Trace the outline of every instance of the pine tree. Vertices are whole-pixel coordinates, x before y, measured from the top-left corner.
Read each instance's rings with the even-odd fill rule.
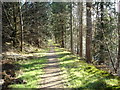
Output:
[[[92,3],[91,2],[87,2],[86,5],[86,10],[87,8],[86,12],[87,10],[87,16],[86,14],[87,20],[86,19],[87,24],[86,37],[86,58],[88,63],[90,63],[92,59],[91,50],[92,50],[91,47],[92,31],[92,24],[91,13]]]

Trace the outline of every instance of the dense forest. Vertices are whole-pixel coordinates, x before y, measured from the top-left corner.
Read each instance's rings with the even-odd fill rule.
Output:
[[[3,58],[1,62],[2,62],[3,66],[3,78],[6,82],[3,87],[6,88],[7,84],[12,84],[7,80],[7,76],[12,77],[17,76],[15,75],[11,75],[11,73],[13,74],[13,71],[8,70],[8,68],[12,67],[17,68],[22,66],[18,65],[14,66],[11,64],[20,62],[21,61],[27,58],[24,58],[24,54],[37,52],[41,52],[40,49],[46,49],[46,48],[50,49],[51,45],[52,45],[57,48],[61,48],[67,51],[68,51],[79,59],[79,61],[83,61],[89,65],[95,66],[97,68],[107,72],[108,73],[116,77],[120,77],[120,2],[113,1],[109,2],[106,2],[102,0],[99,2],[95,2],[95,0],[92,1],[94,2],[1,2],[2,4],[2,54]],[[19,82],[26,83],[26,81],[22,80],[14,79],[14,82]],[[105,90],[103,89],[94,89],[97,90]],[[90,90],[95,90],[93,89],[87,89]],[[14,74],[17,72],[15,71],[14,71]],[[54,51],[57,53],[57,50]],[[75,64],[73,63],[72,67]],[[29,59],[31,58],[30,56]],[[120,86],[120,81],[119,84]]]

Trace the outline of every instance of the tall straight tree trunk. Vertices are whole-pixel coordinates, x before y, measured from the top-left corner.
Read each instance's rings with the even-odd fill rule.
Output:
[[[70,28],[71,34],[70,32],[71,40],[70,38],[71,47],[71,51],[73,54],[73,35],[72,22],[72,3],[71,1],[70,8]]]
[[[79,21],[79,44],[80,42],[79,46],[80,50],[79,52],[79,56],[82,57],[83,55],[82,56],[83,50],[83,45],[82,47],[83,43],[83,26],[82,28],[83,23],[81,22],[83,22],[82,17],[83,19],[83,3],[81,2],[78,3],[78,7]]]
[[[79,27],[77,30],[77,53],[79,56],[79,50],[80,52],[79,48],[80,44],[79,43]],[[78,15],[79,17],[79,14]]]
[[[14,3],[13,6],[13,13],[14,25],[14,30],[12,35],[13,37],[13,47],[17,46],[16,45],[16,39],[17,27],[16,14],[16,3]]]
[[[91,13],[92,3],[91,2],[87,2],[86,5],[87,16],[86,14],[87,17],[86,20],[87,18],[86,22],[87,21],[86,36],[86,58],[88,63],[91,63],[92,58],[91,51],[92,48],[91,47],[92,31],[92,24]]]
[[[67,36],[66,25],[65,27],[64,30],[65,28],[64,37],[64,47],[67,48]]]
[[[118,39],[119,37],[118,41],[119,45],[118,43],[118,54],[117,67],[117,72],[120,77],[120,0],[119,2],[119,6],[118,7],[119,11],[118,16],[118,35],[119,35]]]
[[[64,28],[62,23],[62,37],[61,35],[62,38],[61,43],[61,47],[64,48]]]
[[[19,3],[19,11],[20,23],[21,35],[21,46],[20,47],[22,53],[23,50],[23,21],[22,16],[21,5]]]
[[[104,29],[104,25],[103,20],[104,22],[103,18],[104,20],[104,4],[103,0],[101,0],[100,6],[101,12],[101,22],[100,20],[101,24],[101,30],[99,34],[100,34],[100,41],[103,42],[104,42],[104,38],[103,33]],[[105,47],[103,43],[101,43],[100,46],[100,59],[99,64],[103,63],[104,61],[104,49]]]

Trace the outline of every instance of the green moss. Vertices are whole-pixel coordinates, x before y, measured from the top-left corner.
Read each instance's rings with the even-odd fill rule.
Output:
[[[114,89],[118,89],[119,88],[120,90],[119,84],[120,86],[119,81],[120,80],[115,77],[111,75],[105,71],[100,70],[96,68],[95,67],[95,66],[88,64],[84,61],[78,60],[78,57],[71,54],[70,52],[66,51],[64,50],[66,49],[56,47],[55,51],[58,56],[58,57],[60,60],[61,69],[63,70],[64,74],[64,79],[66,79],[67,80],[66,85],[69,88],[77,89],[94,90],[104,90],[109,88],[110,90],[114,88]]]
[[[20,74],[16,77],[19,78],[20,78],[25,81],[26,81],[26,84],[15,84],[8,86],[11,88],[22,88],[22,90],[25,88],[39,88],[40,84],[41,78],[40,76],[44,74],[43,67],[47,64],[45,64],[47,61],[47,56],[46,58],[45,54],[42,54],[38,56],[40,57],[36,59],[22,60],[17,62],[19,65],[20,63],[21,69],[20,69],[22,72],[22,74]],[[45,53],[45,51],[43,50],[41,51],[43,52],[39,51],[39,52],[43,53],[42,52]]]

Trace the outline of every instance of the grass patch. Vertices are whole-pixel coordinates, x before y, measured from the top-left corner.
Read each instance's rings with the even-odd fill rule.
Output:
[[[17,62],[21,67],[20,70],[22,72],[17,75],[17,78],[19,78],[27,82],[24,84],[13,84],[8,87],[12,88],[19,88],[17,89],[21,88],[24,89],[24,88],[28,89],[27,88],[31,89],[29,88],[39,88],[40,86],[41,77],[40,76],[44,74],[43,68],[46,64],[47,60],[47,56],[44,54],[49,50],[48,49],[40,51],[36,52],[41,54],[40,55],[34,59],[22,60],[21,60]]]
[[[63,70],[64,75],[64,79],[67,80],[66,84],[67,88],[79,89],[82,90],[80,89],[91,90],[107,90],[105,89],[112,90],[120,90],[120,79],[117,77],[115,77],[111,75],[105,71],[100,70],[96,68],[95,67],[95,66],[88,64],[86,62],[78,60],[78,57],[74,56],[74,55],[67,51],[64,50],[66,49],[56,47],[56,49],[55,50],[57,55],[60,60],[61,69]]]

